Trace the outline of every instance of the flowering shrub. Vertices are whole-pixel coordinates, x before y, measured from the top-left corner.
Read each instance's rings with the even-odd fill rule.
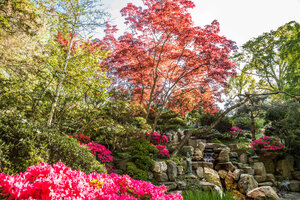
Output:
[[[161,135],[160,133],[154,131],[152,135],[150,140],[153,145],[159,150],[159,154],[163,157],[169,157],[169,152],[166,146],[160,145],[163,144],[167,144],[169,142],[167,137],[165,135]],[[145,137],[150,137],[151,133],[150,131],[147,131],[145,135],[147,136]],[[157,145],[154,145],[155,144]]]
[[[72,137],[76,138],[81,145],[86,145],[90,150],[91,154],[95,155],[99,160],[102,163],[108,163],[106,164],[113,162],[113,156],[111,155],[111,151],[110,151],[104,146],[100,144],[94,143],[96,142],[91,141],[90,137],[82,134],[78,135],[73,135],[69,136]],[[106,165],[105,167],[109,173],[113,171],[113,167],[110,165]]]
[[[279,138],[272,137],[268,136],[264,136],[254,141],[250,144],[252,146],[252,150],[257,151],[257,152],[262,154],[265,156],[276,156],[283,153],[285,148],[285,147],[284,143],[280,143]]]
[[[243,136],[245,132],[243,132],[243,130],[236,126],[234,126],[230,129],[232,130],[228,133],[232,133],[231,134],[236,136],[238,138],[241,136]]]
[[[91,142],[91,141],[90,137],[82,134],[77,135],[76,133],[75,135],[71,135],[68,137],[73,137],[77,139],[80,144],[87,144]]]
[[[160,155],[164,157],[164,156],[169,157],[169,152],[167,148],[165,147],[167,146],[159,145],[155,145],[156,147],[159,151]]]
[[[85,174],[84,172],[73,170],[60,163],[53,165],[53,167],[45,163],[41,163],[40,165],[29,167],[27,171],[18,175],[7,175],[3,173],[0,173],[0,199],[4,198],[9,200],[18,199],[29,199],[58,200],[63,199],[67,200],[80,199],[123,200],[135,200],[140,199],[151,200],[183,200],[180,194],[164,194],[168,189],[164,186],[155,186],[148,182],[135,180],[126,175],[122,176],[115,174],[99,174],[95,173],[89,174]]]

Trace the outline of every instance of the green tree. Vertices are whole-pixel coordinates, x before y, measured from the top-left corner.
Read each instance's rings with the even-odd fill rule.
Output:
[[[255,87],[257,89],[269,92],[274,92],[281,91],[291,96],[300,95],[300,55],[299,51],[300,47],[300,24],[294,21],[292,21],[280,27],[276,30],[265,33],[249,41],[243,45],[241,50],[235,57],[240,65],[243,66],[242,72],[257,78],[251,80],[256,80]]]

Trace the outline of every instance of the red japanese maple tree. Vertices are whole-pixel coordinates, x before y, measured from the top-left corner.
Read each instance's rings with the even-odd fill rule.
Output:
[[[108,27],[107,32],[106,41],[113,45],[111,54],[106,63],[111,72],[118,78],[126,81],[117,85],[123,89],[128,89],[127,85],[130,85],[133,103],[140,103],[147,109],[147,118],[151,110],[155,112],[156,117],[154,127],[162,111],[166,109],[171,109],[179,112],[183,114],[201,106],[207,111],[216,111],[214,104],[215,100],[220,96],[223,87],[227,85],[228,78],[235,73],[235,63],[229,60],[230,53],[235,47],[235,43],[219,35],[219,23],[215,21],[203,28],[194,25],[188,9],[195,7],[193,2],[189,0],[143,0],[143,7],[138,7],[130,3],[120,11],[125,18],[125,23],[129,26],[130,32],[126,32],[116,40],[112,35],[112,28]]]

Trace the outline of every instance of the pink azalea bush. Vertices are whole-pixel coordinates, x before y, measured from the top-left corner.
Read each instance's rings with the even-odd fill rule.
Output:
[[[263,136],[256,140],[252,141],[251,145],[253,150],[265,156],[275,156],[279,155],[283,153],[285,149],[285,144],[280,142],[280,139],[278,138],[267,136]]]
[[[238,138],[241,136],[243,136],[245,132],[243,130],[236,126],[233,126],[231,129],[231,131],[229,133],[236,136]]]
[[[160,145],[163,144],[167,144],[169,142],[167,136],[163,135],[162,135],[159,133],[154,131],[152,134],[152,135],[150,140],[153,145],[156,146],[156,147],[159,151],[160,156],[165,157],[169,157],[169,151],[166,146]],[[152,132],[148,131],[145,133],[146,137],[150,137],[151,133]],[[157,145],[154,145],[155,144]]]
[[[104,146],[95,142],[91,141],[90,137],[82,134],[78,135],[70,135],[70,137],[72,137],[76,138],[81,145],[85,145],[89,148],[91,153],[96,156],[101,163],[106,163],[106,164],[105,168],[109,171],[107,172],[112,172],[113,170],[113,168],[110,163],[114,162],[113,161],[113,159],[112,152],[110,151]]]
[[[53,165],[53,167],[45,163],[42,163],[36,166],[29,167],[26,172],[15,175],[7,175],[3,173],[0,173],[0,199],[4,198],[10,200],[16,199],[33,200],[33,199],[40,200],[90,200],[94,199],[105,200],[135,200],[139,199],[158,200],[183,200],[182,196],[178,194],[166,195],[167,188],[164,186],[156,186],[148,182],[135,180],[126,175],[122,176],[115,174],[99,174],[95,173],[89,174],[85,174],[84,172],[73,170],[60,163]]]

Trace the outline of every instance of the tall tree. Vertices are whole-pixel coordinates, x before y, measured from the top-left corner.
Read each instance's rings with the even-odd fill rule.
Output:
[[[74,58],[72,52],[74,45],[76,35],[80,33],[88,33],[95,28],[101,26],[105,24],[105,17],[107,13],[100,9],[99,1],[89,0],[61,0],[52,5],[52,6],[61,20],[61,28],[57,31],[69,31],[70,35],[67,46],[66,52],[60,65],[61,70],[59,75],[60,79],[57,85],[49,116],[47,124],[51,126],[53,119],[54,114],[61,92],[66,75],[67,70],[70,66],[69,65],[70,60]]]
[[[251,76],[256,77],[256,83],[254,88],[265,91],[270,92],[282,91],[289,95],[300,95],[300,55],[299,51],[300,47],[300,27],[299,23],[292,21],[280,27],[276,30],[265,33],[249,41],[243,45],[241,51],[236,56],[238,62],[243,67],[242,71]]]
[[[201,106],[205,108],[205,111],[216,111],[214,104],[215,99],[220,96],[221,88],[227,85],[227,80],[234,72],[234,68],[235,64],[228,59],[229,55],[235,47],[234,43],[222,36],[218,36],[219,30],[219,23],[215,21],[203,28],[194,25],[190,13],[187,11],[195,6],[193,2],[189,0],[143,0],[143,7],[138,7],[130,3],[121,12],[131,32],[124,33],[118,40],[113,38],[110,30],[106,38],[113,47],[110,58],[107,60],[107,64],[114,75],[126,81],[117,85],[124,90],[131,88],[132,102],[144,105],[147,111],[147,119],[150,112],[155,112],[155,117],[153,129],[155,129],[156,124],[162,112],[166,109],[171,109],[179,112],[183,115],[185,113]]]

